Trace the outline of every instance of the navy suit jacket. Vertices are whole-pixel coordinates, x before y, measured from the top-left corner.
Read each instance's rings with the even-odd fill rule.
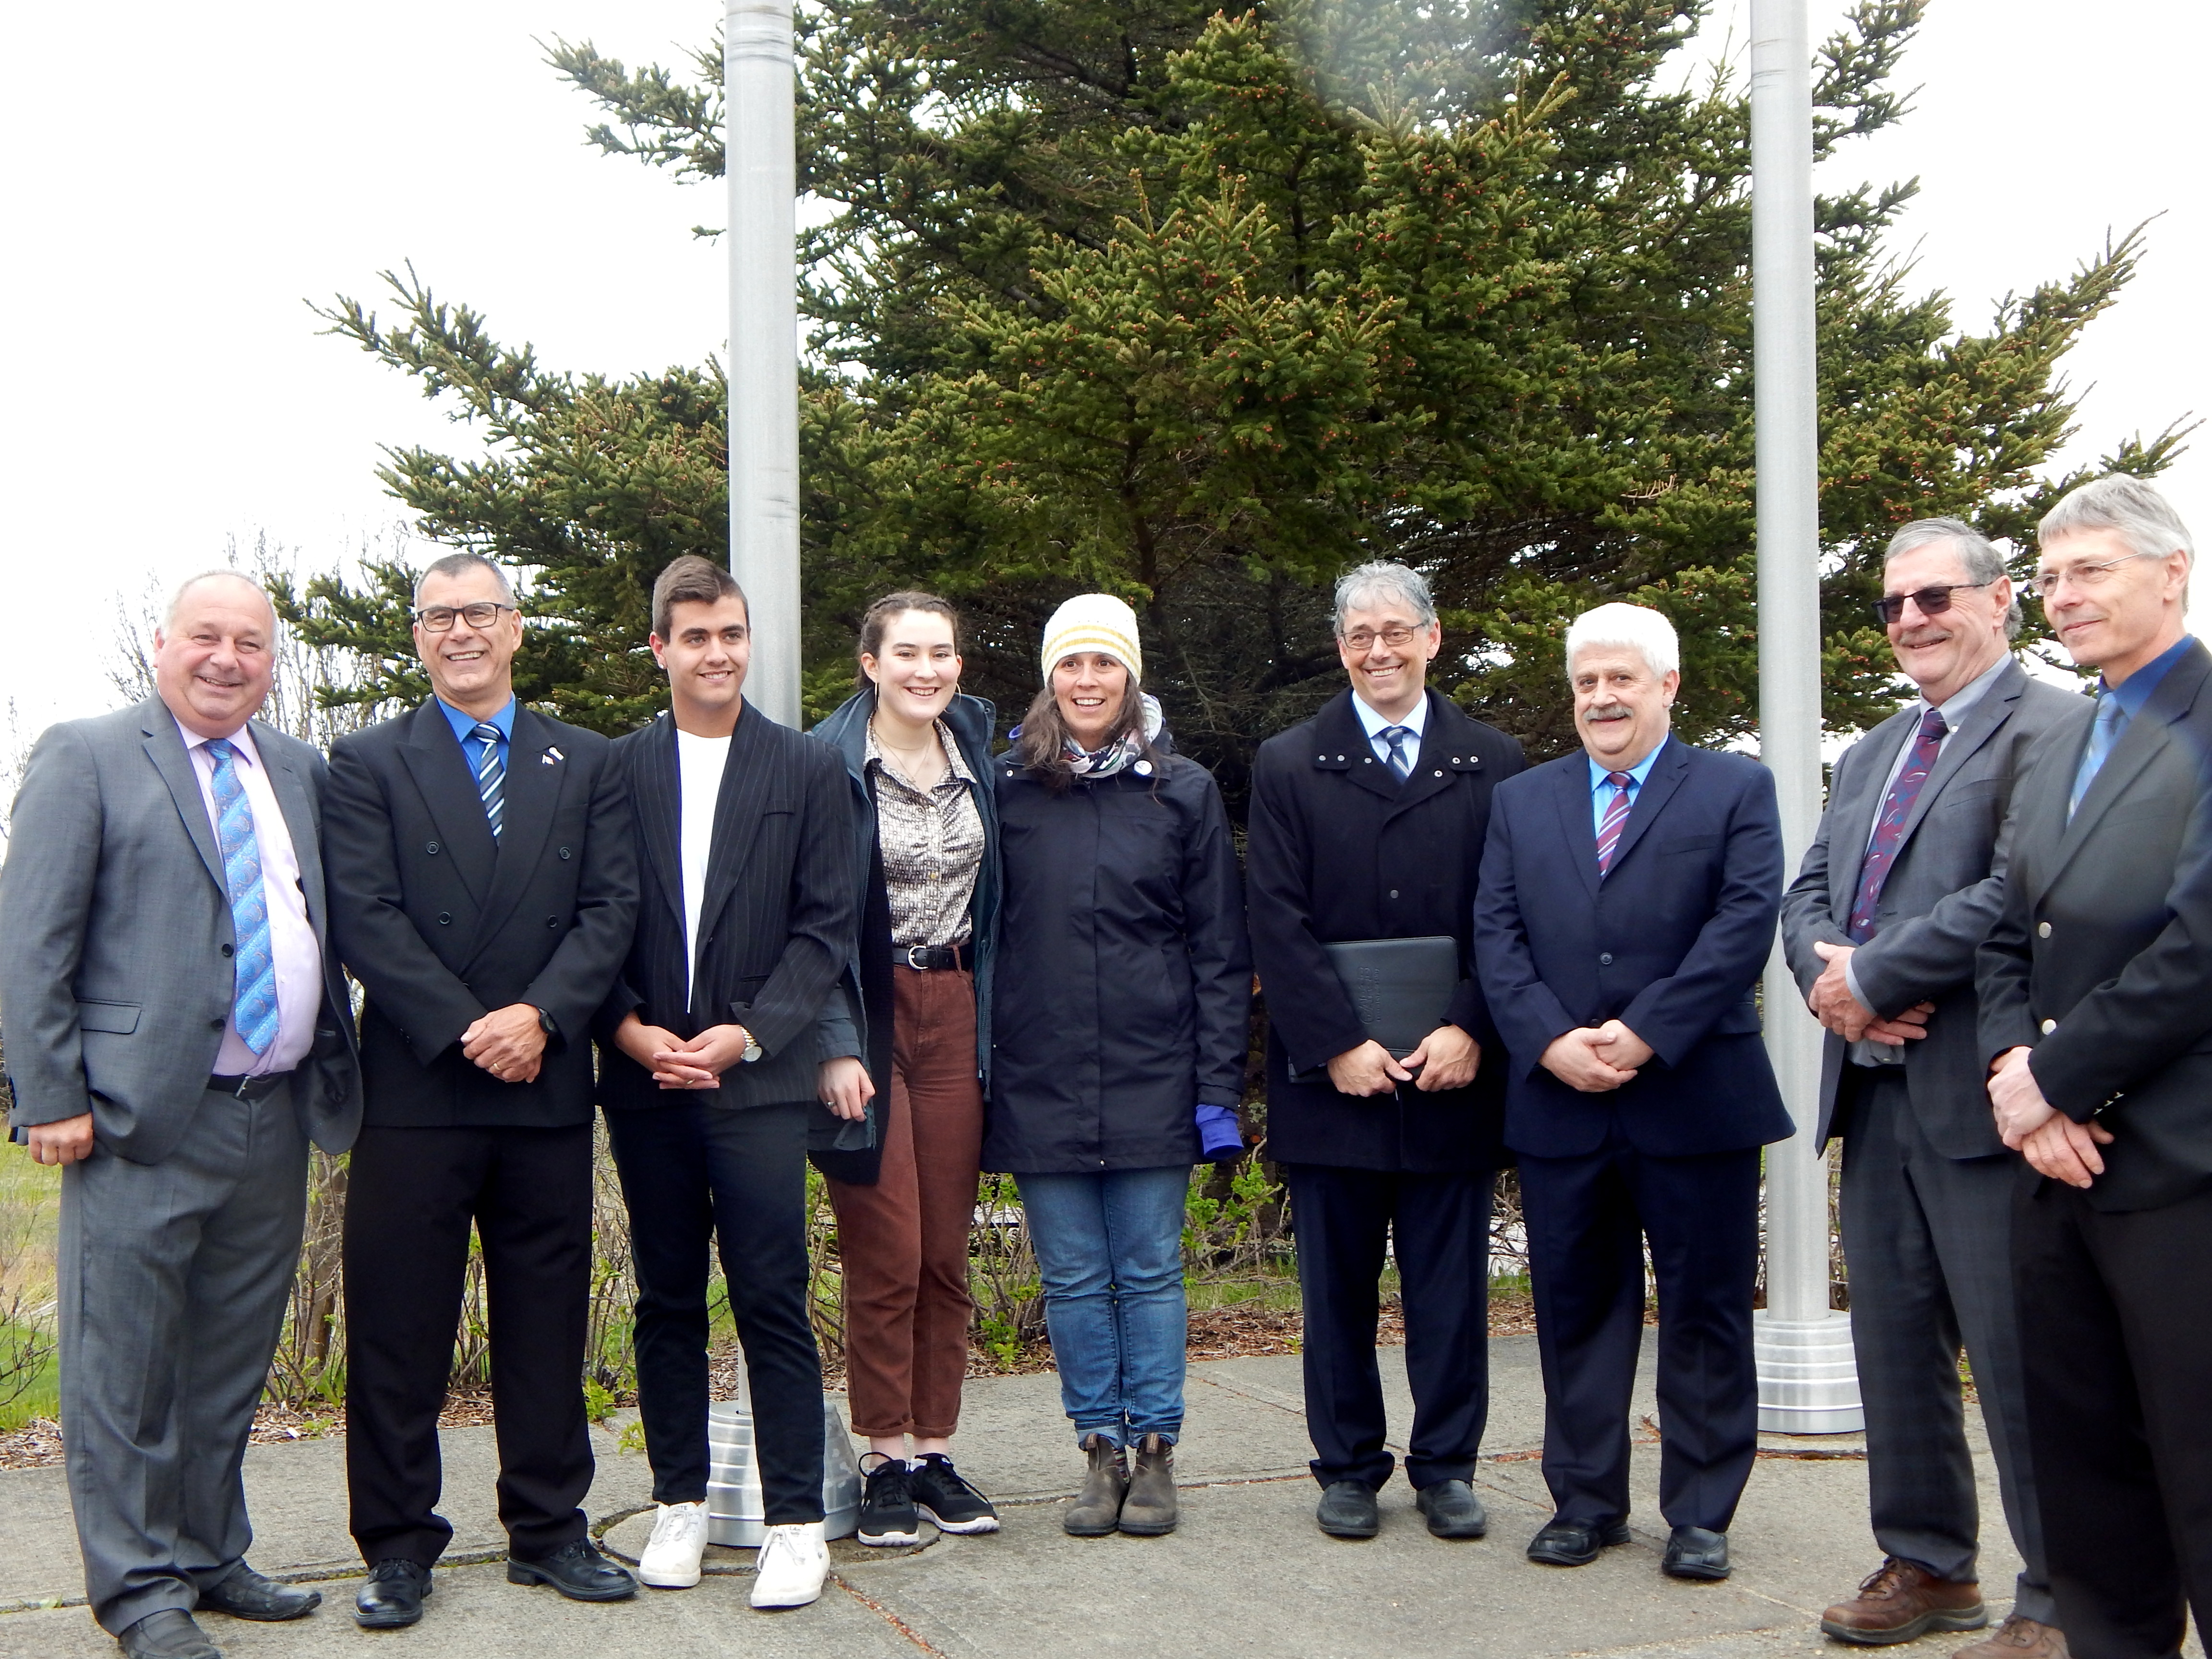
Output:
[[[1577,1157],[1599,1150],[1614,1125],[1638,1152],[1668,1157],[1740,1150],[1784,1139],[1792,1132],[1762,1043],[1754,991],[1771,951],[1784,876],[1775,790],[1768,770],[1747,757],[1696,749],[1670,737],[1638,792],[1607,877],[1598,875],[1588,761],[1581,750],[1499,783],[1494,791],[1474,918],[1477,963],[1492,1016],[1510,1052],[1505,1142],[1516,1154]],[[1540,1066],[1546,1048],[1568,1030],[1618,1018],[1654,1049],[1654,1058],[1620,1090],[1591,1095],[1571,1089]]]

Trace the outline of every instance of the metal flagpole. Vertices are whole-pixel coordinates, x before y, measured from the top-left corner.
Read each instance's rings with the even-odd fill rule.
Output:
[[[731,568],[748,597],[752,641],[744,696],[771,720],[796,727],[800,719],[800,625],[795,221],[794,43],[792,0],[727,0],[725,35],[726,174],[728,190],[729,314],[728,377],[728,465]]]
[[[1777,784],[1786,868],[1794,874],[1814,835],[1821,807],[1818,474],[1810,55],[1804,0],[1751,0],[1756,501],[1761,754]],[[1848,1315],[1829,1310],[1828,1162],[1814,1144],[1821,1066],[1821,1030],[1807,1010],[1778,943],[1764,976],[1765,1042],[1796,1133],[1766,1152],[1766,1308],[1755,1317],[1761,1430],[1797,1433],[1853,1432],[1863,1427]]]

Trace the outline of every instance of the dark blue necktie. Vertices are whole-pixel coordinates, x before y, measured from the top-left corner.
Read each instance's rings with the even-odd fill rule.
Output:
[[[1846,931],[1854,943],[1863,943],[1874,935],[1877,902],[1898,850],[1905,824],[1934,766],[1948,726],[1940,710],[1930,708],[1924,714],[1911,750],[1890,788],[1863,865],[1857,895]]]
[[[476,772],[477,787],[491,832],[496,839],[501,834],[503,814],[503,771],[499,755],[500,732],[489,722],[477,724],[470,734],[483,744],[483,750]]]
[[[1382,729],[1379,734],[1384,740],[1389,749],[1388,763],[1401,782],[1409,777],[1413,766],[1413,757],[1408,745],[1414,734],[1410,727],[1401,725],[1394,725]]]

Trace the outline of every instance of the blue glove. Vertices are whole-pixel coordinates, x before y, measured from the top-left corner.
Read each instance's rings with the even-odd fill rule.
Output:
[[[1216,1161],[1241,1156],[1246,1149],[1237,1111],[1228,1107],[1200,1103],[1195,1109],[1195,1119],[1201,1142],[1203,1158]]]

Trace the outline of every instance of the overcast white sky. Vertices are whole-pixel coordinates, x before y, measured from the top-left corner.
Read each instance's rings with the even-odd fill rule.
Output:
[[[477,306],[502,341],[532,343],[549,367],[629,374],[721,352],[726,331],[721,256],[688,227],[722,220],[720,191],[690,189],[581,144],[586,105],[546,70],[533,40],[588,38],[623,59],[672,61],[713,31],[720,0],[385,0],[373,10],[242,0],[188,8],[124,0],[102,6],[17,7],[10,20],[13,52],[15,141],[1,166],[13,254],[0,274],[13,392],[1,416],[8,502],[0,534],[0,684],[26,730],[110,706],[101,662],[117,597],[222,561],[227,541],[266,532],[315,567],[336,562],[400,521],[374,477],[380,443],[465,441],[409,385],[343,343],[321,335],[307,302],[377,293],[376,271],[410,260],[441,295]],[[1822,182],[1919,175],[1924,185],[1897,246],[1918,250],[1914,283],[1953,294],[1962,325],[1982,327],[1996,297],[2066,272],[2126,228],[2157,214],[2139,282],[2072,358],[2069,374],[2088,392],[2070,462],[2212,404],[2201,274],[2212,251],[2197,77],[2212,51],[2212,8],[2177,0],[1936,0],[1902,81],[1923,86],[1917,112],[1895,131],[1850,148]],[[2212,438],[2169,475],[2168,488],[2200,535],[2212,526]],[[1743,39],[1747,0],[1719,0],[1707,42]],[[1816,39],[1844,9],[1811,0]]]

